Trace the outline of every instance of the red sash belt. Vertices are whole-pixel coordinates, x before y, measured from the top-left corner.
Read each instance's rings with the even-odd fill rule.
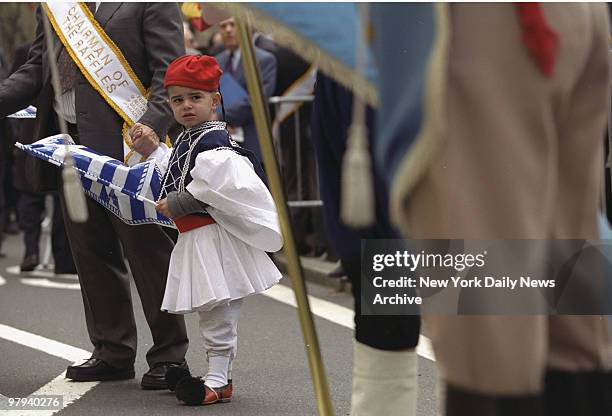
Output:
[[[176,226],[180,233],[183,233],[197,228],[215,223],[211,216],[189,215],[173,219]]]

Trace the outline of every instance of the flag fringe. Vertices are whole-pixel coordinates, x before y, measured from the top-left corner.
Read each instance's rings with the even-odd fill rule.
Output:
[[[389,210],[392,222],[398,226],[406,236],[410,231],[409,217],[405,213],[409,206],[411,193],[418,183],[426,174],[434,158],[441,150],[444,143],[444,134],[446,129],[445,102],[450,34],[450,20],[448,4],[435,3],[436,27],[436,37],[432,54],[428,64],[425,89],[424,108],[424,120],[421,129],[416,138],[415,142],[399,165],[391,186]]]
[[[324,73],[333,78],[355,94],[359,95],[368,104],[373,107],[378,107],[378,93],[373,84],[368,81],[354,70],[346,66],[336,58],[322,50],[315,44],[264,12],[254,9],[247,3],[216,3],[215,6],[225,10],[235,17],[246,20],[249,24],[266,33],[273,35],[276,43],[291,50],[307,61],[315,65]]]

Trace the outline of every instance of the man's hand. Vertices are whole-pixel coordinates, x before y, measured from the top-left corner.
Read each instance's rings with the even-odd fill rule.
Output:
[[[172,219],[175,216],[170,212],[166,197],[160,201],[158,202],[156,206],[156,210],[165,216]]]
[[[135,123],[132,127],[129,132],[134,149],[145,158],[147,158],[159,147],[160,139],[152,128],[140,123]]]

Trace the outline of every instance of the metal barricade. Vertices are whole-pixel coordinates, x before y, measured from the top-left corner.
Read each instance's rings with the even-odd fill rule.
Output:
[[[280,114],[282,104],[297,104],[300,106],[288,116],[294,118],[294,135],[296,154],[296,159],[295,170],[297,181],[297,199],[288,201],[289,208],[306,208],[323,206],[323,202],[320,198],[319,187],[319,179],[317,162],[315,157],[315,167],[316,195],[317,199],[304,200],[303,177],[304,158],[310,155],[302,155],[302,140],[303,140],[301,128],[300,110],[303,104],[309,104],[314,100],[314,95],[306,95],[302,96],[288,96],[290,97],[278,96],[270,97],[269,103],[274,105],[276,115]],[[275,122],[273,132],[273,140],[276,153],[281,165],[281,171],[284,181],[286,169],[292,167],[285,166],[281,142],[283,139],[280,135],[280,130]]]

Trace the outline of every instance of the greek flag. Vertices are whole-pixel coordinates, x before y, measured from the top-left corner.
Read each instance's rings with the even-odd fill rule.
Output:
[[[32,119],[36,118],[37,111],[36,107],[30,105],[28,107],[6,117],[9,117],[7,118],[26,119]]]
[[[36,157],[58,166],[63,166],[66,153],[65,145],[68,144],[75,163],[75,168],[79,172],[85,193],[112,212],[126,223],[132,225],[156,223],[160,225],[174,227],[173,222],[156,211],[154,203],[160,195],[162,176],[153,159],[130,167],[117,160],[100,154],[84,146],[75,144],[70,136],[60,134],[43,139],[28,145],[16,143],[16,147]]]

